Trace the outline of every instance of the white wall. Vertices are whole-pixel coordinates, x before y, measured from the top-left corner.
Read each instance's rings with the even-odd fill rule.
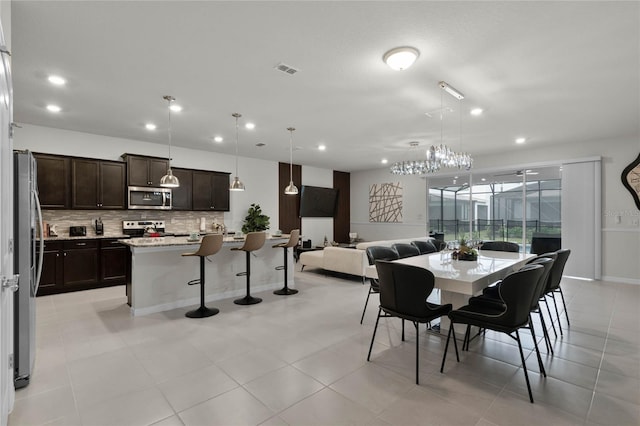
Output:
[[[333,239],[333,218],[301,218],[301,229],[304,239],[311,239],[313,245],[322,245],[325,237],[330,241]],[[323,169],[307,166],[302,166],[301,175],[302,186],[304,185],[333,188],[333,170]]]
[[[636,208],[630,193],[622,186],[620,177],[623,169],[640,154],[640,140],[636,136],[618,140],[583,142],[570,144],[548,145],[543,147],[527,146],[515,147],[511,150],[484,156],[474,157],[474,169],[519,168],[518,166],[552,163],[560,164],[565,160],[596,156],[602,156],[602,202],[601,206],[602,240],[602,278],[608,280],[640,284],[640,211]],[[390,174],[387,167],[351,173],[351,228],[367,240],[373,240],[411,236],[419,230],[424,234],[424,219],[417,219],[421,213],[423,218],[426,214],[425,200],[426,192],[424,180],[414,176],[399,178]],[[411,202],[411,208],[407,203],[405,213],[405,224],[373,224],[368,222],[368,197],[369,185],[375,183],[399,181],[403,182],[405,203]],[[616,217],[620,217],[620,223],[616,223]],[[413,200],[421,200],[421,205]]]
[[[158,152],[159,144],[116,138],[24,124],[22,129],[17,129],[14,135],[14,149],[27,149],[38,152],[112,160],[121,160],[120,155],[127,153],[146,155],[166,156],[165,150]],[[278,162],[240,157],[238,167],[239,176],[247,189],[243,192],[230,192],[230,211],[224,213],[225,223],[229,230],[240,230],[244,218],[251,203],[259,203],[262,209],[271,219],[271,230],[277,229],[278,213]],[[171,165],[178,167],[229,172],[233,173],[235,169],[235,157],[212,152],[173,147],[172,152],[173,160]]]

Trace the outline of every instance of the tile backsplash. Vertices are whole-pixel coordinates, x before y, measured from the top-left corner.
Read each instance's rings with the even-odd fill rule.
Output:
[[[94,224],[96,219],[101,218],[104,228],[104,235],[122,235],[122,222],[126,220],[165,220],[166,232],[181,233],[188,233],[199,230],[201,218],[205,218],[207,232],[214,232],[213,224],[224,224],[224,212],[163,211],[143,210],[42,210],[43,221],[52,226],[55,225],[58,236],[63,237],[68,235],[70,226],[86,226],[88,237],[95,236]]]

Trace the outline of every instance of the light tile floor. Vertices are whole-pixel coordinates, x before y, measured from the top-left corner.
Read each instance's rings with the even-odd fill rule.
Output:
[[[517,348],[509,338],[491,333],[472,342],[469,352],[461,353],[460,364],[450,352],[444,374],[438,372],[445,340],[420,329],[420,386],[414,385],[415,333],[409,325],[405,343],[400,340],[400,320],[381,320],[370,363],[366,359],[377,309],[377,295],[371,298],[364,325],[358,323],[368,288],[355,279],[321,274],[314,270],[296,273],[297,295],[284,297],[269,293],[257,294],[265,300],[257,306],[236,306],[230,299],[209,304],[220,308],[221,314],[205,319],[184,318],[187,308],[133,319],[129,314],[123,287],[118,287],[37,298],[37,363],[30,386],[18,391],[8,425],[308,425],[368,424],[379,425],[437,424],[442,425],[640,425],[640,286],[564,279],[562,284],[568,303],[571,329],[562,321],[564,335],[552,336],[555,355],[542,354],[548,378],[540,376],[530,335],[524,333],[525,351],[536,403],[529,403]]]

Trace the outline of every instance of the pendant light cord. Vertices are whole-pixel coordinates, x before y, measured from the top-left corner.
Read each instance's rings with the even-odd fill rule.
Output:
[[[292,177],[292,162],[293,136],[293,131],[296,129],[291,127],[290,128],[286,129],[290,131],[290,182],[293,182]]]
[[[235,177],[239,176],[238,175],[238,135],[239,131],[238,122],[238,118],[242,116],[240,115],[242,114],[236,113],[231,114],[235,117],[236,137],[235,152],[236,156],[235,161]]]
[[[168,101],[168,106],[169,104],[168,111],[168,129],[169,151],[169,171],[171,168],[171,159],[172,137],[171,116],[171,108],[172,102],[176,100],[175,99],[174,97],[169,95],[165,95],[163,98]]]

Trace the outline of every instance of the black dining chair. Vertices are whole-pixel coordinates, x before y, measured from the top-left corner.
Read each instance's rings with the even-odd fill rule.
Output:
[[[484,242],[480,248],[481,250],[496,251],[513,252],[517,253],[520,249],[518,244],[516,243],[505,241],[488,241]]]
[[[369,264],[370,265],[375,265],[375,260],[395,260],[399,258],[397,251],[391,247],[383,246],[371,246],[366,248],[366,252]],[[369,278],[370,284],[362,314],[360,324],[362,324],[368,303],[370,295],[379,293],[379,289],[378,280],[373,278]]]
[[[400,259],[419,255],[421,254],[418,248],[414,245],[407,243],[394,243],[391,247],[397,251]]]
[[[419,336],[418,327],[420,323],[428,323],[450,312],[452,308],[451,304],[442,305],[430,303],[427,299],[433,289],[435,280],[433,273],[425,268],[376,259],[375,263],[379,279],[380,304],[367,359],[369,361],[380,317],[396,317],[413,322],[416,332],[416,384],[419,384]]]
[[[506,334],[517,342],[529,395],[530,402],[534,403],[519,333],[519,329],[528,325],[532,330],[530,315],[530,308],[536,295],[537,285],[544,270],[543,265],[527,265],[520,270],[507,275],[499,285],[499,295],[504,305],[504,309],[494,309],[483,306],[466,305],[458,309],[450,311],[448,316],[451,321],[444,352],[440,371],[443,372],[450,339],[453,335],[457,360],[459,360],[455,334],[454,324],[464,324],[501,332]]]
[[[551,318],[551,313],[546,296],[551,296],[553,300],[554,305],[558,322],[558,327],[560,330],[560,334],[563,335],[562,329],[560,321],[560,317],[555,298],[555,294],[556,292],[560,293],[562,300],[565,314],[567,321],[567,326],[570,326],[570,324],[564,296],[560,286],[564,269],[571,252],[569,249],[562,249],[555,252],[557,257],[551,270],[548,285],[545,290],[541,299],[546,304],[549,315]],[[557,334],[553,325],[553,320],[551,320],[554,333],[557,337]]]
[[[428,240],[429,241],[415,240],[417,241],[412,241],[411,244],[415,246],[419,251],[421,255],[424,254],[428,254],[433,253],[438,251],[438,250],[432,241]]]

